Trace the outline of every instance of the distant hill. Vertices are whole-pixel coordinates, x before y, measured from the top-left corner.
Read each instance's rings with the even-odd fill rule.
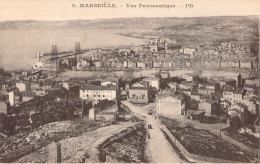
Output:
[[[23,30],[50,29],[64,29],[68,28],[73,29],[105,29],[109,30],[120,29],[163,29],[169,27],[179,26],[179,28],[182,28],[182,25],[189,26],[187,27],[194,28],[191,26],[196,25],[195,28],[200,28],[200,26],[209,25],[216,25],[225,23],[232,24],[244,24],[253,25],[251,24],[257,25],[257,21],[258,17],[256,16],[247,16],[249,17],[241,16],[227,16],[223,17],[205,17],[183,18],[172,17],[170,18],[122,18],[108,19],[86,20],[79,20],[57,21],[37,21],[33,20],[17,21],[8,21],[0,22],[0,30]]]

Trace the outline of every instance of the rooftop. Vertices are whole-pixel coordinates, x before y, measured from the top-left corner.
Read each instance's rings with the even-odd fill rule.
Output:
[[[234,94],[242,94],[243,90],[241,89],[236,89],[234,92]]]
[[[159,81],[159,78],[155,77],[148,77],[143,79],[144,81],[148,80],[149,81],[154,80]]]
[[[181,95],[172,95],[172,93],[163,93],[165,94],[156,95],[156,98],[161,99],[163,99],[169,97],[175,98],[181,100],[183,100],[185,98]]]
[[[137,90],[148,90],[150,88],[146,87],[131,87],[128,89]]]
[[[90,85],[86,85],[88,86],[83,86],[79,89],[82,90],[116,90],[116,87],[114,85],[100,86]]]
[[[23,96],[30,97],[34,97],[35,95],[35,93],[31,92],[22,92],[21,95]]]
[[[216,101],[214,100],[206,100],[207,103],[212,104],[216,103]]]
[[[234,92],[232,91],[234,91],[234,87],[232,86],[225,86],[224,91]]]

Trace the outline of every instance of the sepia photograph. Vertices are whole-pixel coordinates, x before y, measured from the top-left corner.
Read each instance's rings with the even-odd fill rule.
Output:
[[[259,163],[260,159],[259,64],[259,41],[260,1],[254,0],[214,0],[210,1],[202,0],[110,0],[106,1],[96,0],[20,0],[0,0],[0,163]]]

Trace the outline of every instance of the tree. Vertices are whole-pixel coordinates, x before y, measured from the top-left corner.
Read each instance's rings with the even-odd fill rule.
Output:
[[[11,134],[15,132],[15,128],[17,120],[16,122],[16,116],[9,116],[8,118],[7,116],[4,122],[3,126],[5,133]]]
[[[1,113],[0,114],[0,124],[3,124],[7,116],[5,115],[7,114]]]
[[[0,113],[0,133],[4,133],[4,126],[3,125],[5,121],[7,116],[3,113]]]
[[[230,120],[230,127],[236,129],[240,128],[241,126],[241,122],[239,116],[233,116],[235,117],[231,117]]]

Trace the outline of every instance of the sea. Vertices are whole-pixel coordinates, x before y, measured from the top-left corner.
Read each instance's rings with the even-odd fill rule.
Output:
[[[141,45],[147,42],[146,40],[135,38],[119,35],[110,31],[102,30],[103,31],[97,30],[67,29],[61,29],[57,30],[6,30],[0,31],[0,68],[10,71],[17,70],[30,70],[36,59],[36,55],[38,51],[45,53],[50,53],[52,45],[56,45],[59,52],[65,51],[69,51],[74,50],[75,42],[80,42],[81,48],[84,49],[88,49],[106,47],[130,46],[133,45]]]

